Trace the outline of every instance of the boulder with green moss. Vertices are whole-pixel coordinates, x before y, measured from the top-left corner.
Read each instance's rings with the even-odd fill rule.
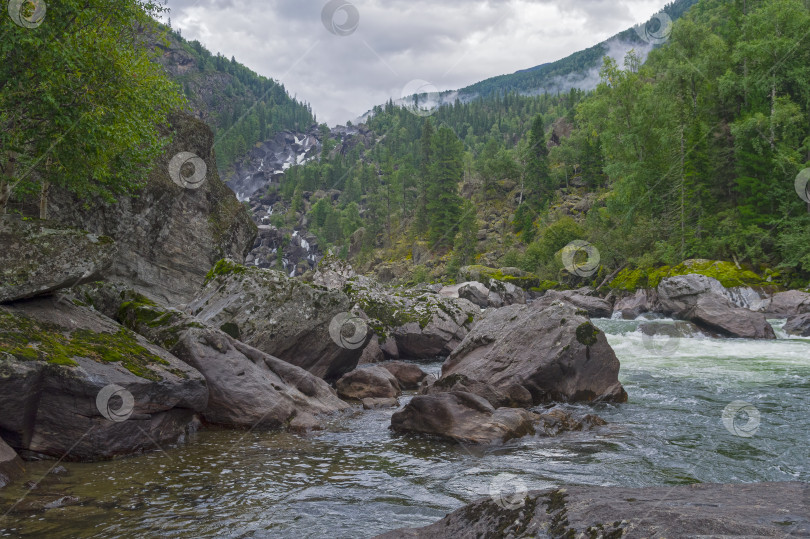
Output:
[[[563,300],[549,304],[515,305],[489,312],[475,327],[449,357],[442,367],[442,376],[438,383],[457,375],[488,384],[504,392],[514,392],[514,386],[521,386],[528,391],[534,404],[552,401],[576,402],[609,401],[623,402],[628,398],[618,378],[620,364],[604,334],[590,323],[587,312]]]
[[[10,215],[0,217],[0,303],[4,303],[51,293],[58,290],[101,279],[112,265],[118,250],[110,238],[72,229],[49,222],[34,220],[24,220]]]
[[[464,338],[480,316],[480,308],[465,299],[443,297],[427,290],[398,288],[388,288],[371,279],[361,276],[348,281],[343,290],[370,319],[367,323],[381,339],[394,338],[400,357],[410,359],[424,359],[448,355]]]
[[[221,329],[244,343],[306,370],[318,377],[333,381],[356,367],[370,335],[363,323],[357,320],[357,340],[344,341],[340,338],[347,322],[356,321],[352,311],[354,302],[343,292],[310,285],[279,272],[240,265],[226,259],[217,263],[207,277],[205,286],[188,306],[188,311],[206,325]]]
[[[736,264],[730,262],[699,259],[691,259],[673,267],[667,266],[655,268],[627,268],[621,271],[609,285],[611,289],[629,292],[634,292],[639,289],[655,289],[663,279],[691,274],[707,276],[717,280],[725,288],[750,287],[774,287],[772,279],[767,276],[763,277],[753,271],[739,268]]]
[[[93,310],[53,298],[42,298],[0,307],[0,430],[5,440],[25,458],[40,455],[68,460],[97,460],[165,447],[182,440],[194,424],[196,414],[206,408],[209,391],[201,374],[164,350]]]
[[[117,316],[125,325],[165,349],[204,375],[210,394],[208,405],[201,415],[206,422],[230,427],[270,429],[287,428],[298,430],[321,424],[319,416],[348,408],[325,381],[304,370],[238,341],[223,331],[205,326],[188,314],[175,310],[160,307],[143,296],[129,292],[122,296]]]
[[[541,287],[545,282],[536,275],[521,270],[517,268],[503,268],[497,269],[479,265],[463,266],[459,271],[459,279],[465,281],[476,281],[484,283],[488,283],[493,280],[514,285],[524,290]]]
[[[158,160],[144,185],[134,196],[119,196],[116,202],[90,200],[52,188],[48,210],[55,221],[113,238],[120,248],[109,275],[126,283],[132,288],[156,298],[162,303],[175,306],[187,303],[201,287],[207,273],[217,260],[227,256],[241,262],[253,245],[257,231],[249,213],[219,177],[213,148],[214,136],[210,128],[201,121],[188,114],[177,112],[163,133],[172,137],[172,141]],[[176,184],[170,176],[169,165],[174,156],[182,152],[194,154],[205,163],[206,178],[197,189],[187,189]]]

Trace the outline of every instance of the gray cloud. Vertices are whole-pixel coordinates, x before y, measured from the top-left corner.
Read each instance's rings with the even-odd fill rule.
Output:
[[[311,103],[320,120],[332,124],[352,119],[390,98],[399,99],[403,88],[414,78],[430,81],[441,90],[457,89],[484,79],[553,61],[590,46],[648,18],[664,6],[667,0],[447,0],[440,2],[424,0],[351,0],[361,18],[356,32],[344,37],[332,34],[322,25],[321,14],[327,0],[169,0],[172,24],[188,39],[197,39],[215,53],[233,56],[260,74],[281,81],[294,96]],[[337,24],[345,23],[345,16],[338,12]]]

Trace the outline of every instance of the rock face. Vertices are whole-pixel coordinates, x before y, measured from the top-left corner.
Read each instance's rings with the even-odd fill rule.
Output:
[[[390,372],[396,379],[402,389],[411,390],[418,389],[420,385],[427,375],[419,366],[412,363],[394,361],[381,364],[380,366]]]
[[[586,295],[579,291],[565,291],[561,292],[553,290],[548,290],[543,297],[535,301],[540,305],[547,306],[560,301],[566,301],[579,308],[586,311],[590,317],[597,318],[609,318],[612,316],[613,308],[612,304],[607,301],[597,297]]]
[[[576,487],[528,492],[524,497],[506,494],[482,499],[454,512],[432,525],[417,529],[401,529],[381,535],[375,539],[419,538],[423,539],[493,537],[515,538],[546,537],[666,537],[670,538],[713,537],[784,537],[788,534],[802,538],[810,533],[810,512],[806,504],[810,496],[810,484],[797,483],[707,484],[643,488],[601,487]]]
[[[442,366],[442,381],[453,375],[463,375],[469,379],[489,384],[503,391],[508,391],[513,386],[522,386],[530,393],[535,404],[551,401],[626,401],[627,395],[618,380],[619,362],[603,333],[593,326],[582,310],[566,302],[557,302],[549,306],[534,304],[527,306],[510,306],[494,311],[477,324]]]
[[[444,298],[434,293],[422,290],[408,291],[389,289],[370,279],[363,277],[356,277],[347,283],[344,290],[370,318],[369,325],[377,335],[391,337],[395,340],[399,356],[408,359],[426,359],[449,354],[464,338],[480,316],[480,309],[469,301],[462,299]]]
[[[775,339],[775,333],[763,314],[754,312],[737,306],[725,295],[725,290],[717,279],[695,274],[666,278],[658,285],[658,294],[662,310],[665,314],[693,322],[702,327],[725,336],[755,339]]]
[[[22,461],[13,449],[6,444],[1,438],[0,440],[0,488],[5,487],[13,480],[22,475],[24,471]]]
[[[787,322],[783,328],[788,334],[803,337],[810,337],[810,313],[806,314],[802,314],[793,316],[787,320]]]
[[[7,443],[25,457],[39,454],[69,460],[98,460],[177,443],[193,425],[195,414],[204,410],[208,400],[208,390],[201,374],[168,353],[94,311],[50,298],[42,298],[0,308],[0,428]]]
[[[319,377],[332,381],[355,368],[371,334],[364,322],[350,314],[353,304],[347,296],[339,291],[314,287],[275,271],[241,266],[228,259],[218,262],[211,272],[207,283],[188,307],[189,311],[203,323],[222,329],[246,344],[306,370]]]
[[[533,422],[536,418],[534,414],[525,410],[508,408],[495,408],[484,398],[465,392],[450,392],[433,395],[415,396],[403,409],[392,415],[391,428],[396,432],[408,432],[432,435],[464,443],[475,444],[489,444],[506,441],[534,433]]]
[[[234,339],[222,331],[202,326],[192,317],[176,310],[160,308],[145,298],[129,293],[118,310],[119,316],[126,325],[172,353],[204,376],[210,393],[208,404],[202,415],[206,422],[231,427],[273,429],[289,426],[295,430],[300,427],[319,426],[316,416],[348,408],[326,382],[303,369],[292,365]]]
[[[24,221],[10,215],[0,217],[0,303],[8,302],[46,294],[80,284],[100,280],[113,263],[118,250],[111,238],[92,234],[41,221]]]
[[[114,238],[119,250],[109,276],[127,283],[133,288],[169,305],[186,304],[201,287],[207,273],[217,260],[227,256],[241,262],[255,240],[256,228],[246,210],[219,178],[213,151],[213,134],[208,126],[189,115],[179,113],[172,118],[169,130],[174,136],[163,157],[159,159],[144,187],[134,197],[120,196],[116,204],[108,204],[98,201],[87,207],[87,200],[52,189],[49,211],[55,221]],[[180,152],[188,152],[196,155],[205,162],[207,173],[201,186],[196,189],[186,189],[174,183],[169,174],[169,162]]]
[[[402,393],[399,384],[393,374],[386,369],[379,366],[369,366],[371,367],[360,368],[344,375],[336,383],[336,388],[339,396],[344,399],[351,400],[376,399],[389,399],[398,397]]]

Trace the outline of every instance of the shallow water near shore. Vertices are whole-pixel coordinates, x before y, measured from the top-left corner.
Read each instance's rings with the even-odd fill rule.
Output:
[[[60,463],[67,473],[48,476],[31,492],[25,483],[41,481],[55,462],[29,462],[26,478],[0,491],[0,536],[95,537],[126,536],[328,537],[345,538],[367,537],[400,527],[424,526],[477,498],[488,495],[506,478],[511,486],[536,489],[567,485],[618,485],[632,487],[712,482],[810,481],[810,340],[788,339],[775,321],[779,341],[721,340],[695,336],[670,340],[643,337],[637,321],[597,320],[593,323],[603,329],[621,362],[621,380],[631,399],[624,405],[567,406],[578,413],[597,413],[610,424],[594,431],[549,438],[529,437],[494,448],[465,447],[422,438],[397,436],[388,431],[392,410],[364,411],[357,408],[332,420],[325,431],[309,435],[218,430],[202,430],[182,446],[106,463]],[[749,404],[734,418],[723,415],[730,403],[739,401]],[[431,363],[422,367],[437,374],[441,363]]]

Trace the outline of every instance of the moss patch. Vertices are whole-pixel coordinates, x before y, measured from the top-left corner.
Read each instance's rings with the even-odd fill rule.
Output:
[[[150,369],[150,365],[169,365],[167,361],[151,352],[138,343],[134,333],[124,328],[114,334],[80,330],[69,333],[53,325],[35,321],[26,317],[0,312],[0,352],[8,354],[22,361],[43,361],[51,364],[67,366],[77,366],[76,358],[85,358],[104,363],[119,363],[130,372],[140,377],[157,381],[163,379],[158,373]]]
[[[216,278],[231,275],[242,275],[246,273],[248,268],[247,267],[236,263],[229,259],[222,259],[216,263],[214,267],[210,270],[206,276],[204,283],[206,285]]]
[[[739,287],[752,287],[772,285],[773,272],[766,272],[766,278],[752,271],[737,268],[735,264],[728,262],[697,259],[695,260],[688,260],[679,265],[672,267],[666,266],[655,268],[629,268],[622,271],[617,276],[610,284],[611,289],[632,292],[642,288],[656,288],[661,281],[666,278],[691,274],[697,274],[715,278],[726,288]],[[772,277],[770,282],[767,276]]]
[[[589,322],[586,322],[577,327],[576,332],[576,339],[582,344],[586,346],[591,346],[597,344],[597,338],[600,332],[598,329]]]

